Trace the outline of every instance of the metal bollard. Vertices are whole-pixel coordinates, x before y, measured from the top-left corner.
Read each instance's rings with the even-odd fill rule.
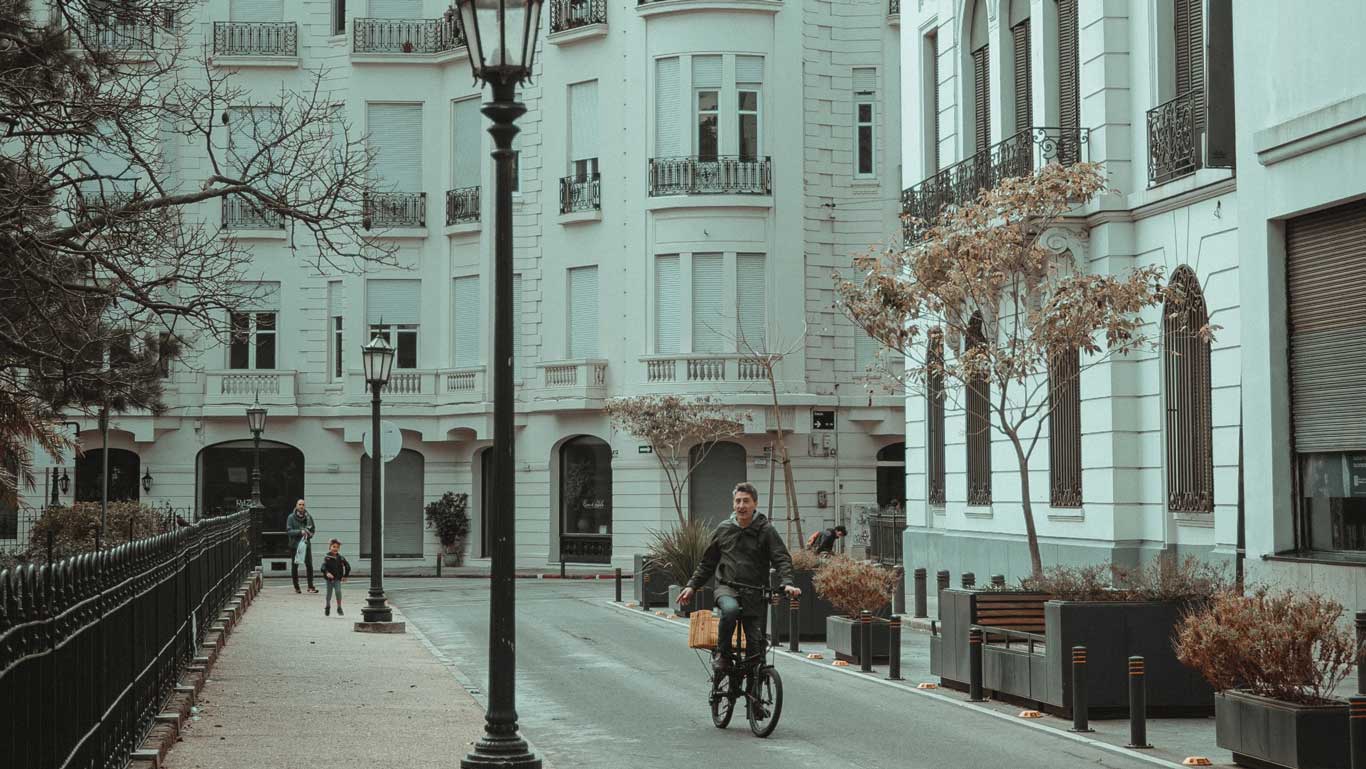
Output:
[[[1366,611],[1357,611],[1355,614],[1355,623],[1357,648],[1361,650],[1366,642]],[[1357,694],[1366,694],[1366,664],[1359,664],[1357,667],[1358,687]]]
[[[566,562],[561,559],[560,566],[560,578],[565,580],[566,576]]]
[[[1366,769],[1366,695],[1359,694],[1349,697],[1349,752],[1351,769]]]
[[[1087,650],[1085,646],[1078,645],[1072,648],[1072,688],[1073,732],[1094,732],[1089,726],[1089,706],[1087,692]]]
[[[983,693],[983,634],[980,629],[974,628],[969,631],[969,657],[970,667],[969,702],[981,702],[985,700]]]
[[[860,613],[860,657],[861,673],[872,673],[872,612],[863,609]]]
[[[938,592],[950,588],[951,576],[949,570],[939,570],[936,575],[937,583],[937,589],[936,596]]]
[[[438,550],[436,557],[436,575],[438,578],[441,577],[442,571],[442,563],[444,559],[443,553]]]
[[[1146,695],[1144,658],[1140,656],[1130,656],[1128,662],[1129,680],[1130,742],[1127,747],[1137,749],[1145,749],[1153,747],[1146,740]]]
[[[914,611],[913,616],[916,618],[923,618],[927,617],[927,572],[925,568],[916,568],[914,571]]]
[[[615,567],[615,603],[622,603],[622,569],[619,567]]]
[[[903,566],[896,566],[894,569],[895,578],[894,589],[892,599],[892,612],[895,614],[904,614],[905,610],[906,591],[905,588],[905,574]]]
[[[900,615],[894,614],[891,618],[889,626],[889,665],[888,680],[902,680],[901,671],[901,636],[902,624]]]
[[[990,577],[990,582],[993,587],[1000,588],[1005,587],[1006,581],[1005,576],[1001,574],[995,574]]]
[[[790,599],[788,624],[789,638],[789,651],[794,653],[799,652],[800,608],[800,598],[795,596]]]
[[[971,572],[967,572],[962,575],[961,582],[962,589],[971,589],[975,587],[975,574]]]

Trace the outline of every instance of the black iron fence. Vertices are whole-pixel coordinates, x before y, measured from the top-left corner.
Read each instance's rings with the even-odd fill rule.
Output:
[[[1193,173],[1200,168],[1200,144],[1197,123],[1199,104],[1202,100],[1200,90],[1192,90],[1147,111],[1149,187]]]
[[[551,0],[549,4],[550,12],[550,32],[554,33],[594,24],[605,24],[607,20],[606,0]]]
[[[446,191],[446,222],[447,226],[464,223],[480,222],[481,191],[479,186],[462,188]]]
[[[428,54],[449,51],[466,46],[463,34],[456,21],[443,19],[406,19],[358,18],[353,21],[353,53],[413,53]]]
[[[876,513],[868,516],[867,524],[869,537],[866,552],[866,558],[887,565],[901,565],[903,556],[902,534],[906,528],[906,519],[904,514]]]
[[[560,214],[587,211],[600,210],[601,206],[600,187],[600,174],[596,172],[590,175],[579,176],[575,175],[564,177],[560,180]]]
[[[734,156],[716,156],[704,158],[686,157],[650,159],[649,195],[654,196],[699,194],[752,194],[769,195],[772,191],[771,158],[745,158]]]
[[[426,192],[377,192],[371,191],[364,194],[363,202],[363,225],[365,229],[378,228],[418,228],[426,226]]]
[[[213,22],[214,55],[285,56],[297,56],[297,24],[293,22]]]
[[[900,11],[900,0],[888,0],[888,15],[898,15]]]
[[[111,53],[121,51],[125,52],[150,53],[155,47],[155,26],[142,22],[121,22],[116,19],[104,18],[87,18],[78,25],[74,32],[86,49]]]
[[[251,558],[246,539],[247,516],[220,517],[104,551],[87,553],[49,564],[0,571],[0,724],[0,765],[12,769],[126,766],[187,665],[193,661],[197,645],[250,570]]]
[[[278,212],[265,208],[257,200],[235,196],[224,196],[222,200],[222,225],[224,229],[247,230],[275,230],[284,229],[283,216]]]

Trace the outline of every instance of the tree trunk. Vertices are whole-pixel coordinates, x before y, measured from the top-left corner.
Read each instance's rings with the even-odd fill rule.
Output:
[[[788,450],[786,445],[776,384],[771,363],[764,368],[770,385],[777,435],[776,443],[779,449],[784,472],[785,492],[787,496],[788,518],[788,527],[786,532],[789,539],[788,544],[789,550],[801,545],[804,539]],[[790,538],[794,526],[797,537],[795,545]]]
[[[1029,477],[1029,459],[1019,442],[1017,436],[1009,434],[1017,454],[1021,482],[1022,506],[1026,526],[1028,547],[1030,555],[1032,576],[1036,579],[1041,578],[1043,571],[1036,527],[1033,513]]]

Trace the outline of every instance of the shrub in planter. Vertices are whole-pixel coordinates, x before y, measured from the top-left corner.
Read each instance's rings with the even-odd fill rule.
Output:
[[[441,544],[447,565],[460,566],[464,564],[465,550],[470,530],[470,523],[467,509],[468,505],[468,495],[464,493],[456,493],[448,491],[441,498],[426,505],[425,510],[427,528],[434,529]]]
[[[1231,750],[1236,762],[1244,765],[1273,764],[1291,767],[1348,767],[1346,704],[1331,694],[1362,656],[1351,635],[1340,623],[1344,607],[1334,601],[1312,593],[1272,593],[1261,587],[1248,596],[1226,591],[1188,612],[1179,625],[1175,647],[1182,662],[1198,670],[1219,692],[1216,698],[1216,739],[1219,746]]]
[[[59,559],[95,550],[96,535],[100,527],[100,504],[96,502],[77,502],[69,507],[46,507],[30,530],[29,543],[30,554],[34,560],[43,560],[46,556],[48,535],[52,533],[54,558]],[[164,532],[166,528],[165,513],[132,501],[108,502],[104,536],[100,539],[104,548],[116,547],[132,540],[142,539]]]
[[[650,531],[651,539],[648,545],[647,556],[656,566],[667,574],[671,585],[680,588],[677,592],[671,590],[670,603],[675,605],[677,593],[689,582],[703,558],[711,540],[711,531],[704,522],[691,521],[665,530]],[[710,608],[710,605],[693,604],[686,607],[678,607],[680,615],[687,616],[693,608]]]
[[[895,585],[896,573],[867,562],[858,562],[842,556],[831,557],[812,579],[817,593],[831,603],[843,615],[827,617],[827,644],[836,654],[837,658],[860,661],[862,624],[858,621],[862,612],[869,611],[875,615],[871,624],[873,657],[885,659],[888,655],[888,620],[876,616],[889,606]]]
[[[798,632],[801,639],[824,639],[826,635],[826,620],[829,616],[840,613],[828,601],[817,593],[813,579],[820,569],[829,562],[829,558],[818,556],[810,550],[797,550],[791,554],[793,562],[793,584],[803,591],[798,600],[799,609]],[[774,634],[779,639],[789,639],[790,607],[786,601],[781,601],[774,613]]]

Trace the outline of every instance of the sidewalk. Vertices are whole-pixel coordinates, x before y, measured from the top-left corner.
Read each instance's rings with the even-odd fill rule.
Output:
[[[414,635],[363,634],[352,631],[364,602],[365,582],[353,579],[347,582],[347,617],[324,617],[322,595],[295,594],[288,582],[268,580],[222,652],[198,700],[198,712],[162,765],[171,769],[238,769],[242,767],[269,767],[273,769],[370,769],[450,769],[472,746],[483,730],[484,709]]]

